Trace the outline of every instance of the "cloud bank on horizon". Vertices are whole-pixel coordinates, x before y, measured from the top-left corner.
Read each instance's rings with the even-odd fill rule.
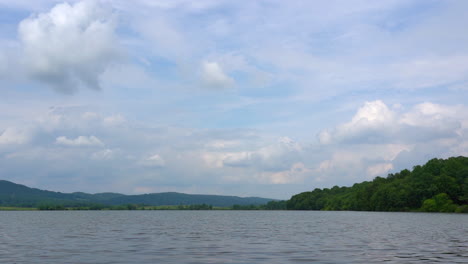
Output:
[[[0,1],[0,174],[2,178],[36,187],[60,191],[115,192],[133,193],[171,191],[287,198],[296,193],[316,188],[349,185],[420,164],[434,157],[468,156],[468,61],[468,17],[463,13],[468,7],[467,1],[382,0],[330,1],[323,3],[300,1],[127,1],[119,0],[87,1]]]

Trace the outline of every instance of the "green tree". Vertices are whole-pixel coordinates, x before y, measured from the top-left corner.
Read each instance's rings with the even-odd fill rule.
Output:
[[[454,212],[457,208],[457,207],[453,202],[448,195],[444,193],[436,194],[433,198],[425,200],[422,205],[421,210],[427,212]]]
[[[466,211],[464,205],[468,206],[468,157],[454,157],[445,160],[441,159],[432,159],[422,166],[414,166],[412,171],[406,170],[393,174],[389,174],[387,178],[377,177],[373,181],[357,183],[350,187],[341,187],[335,186],[330,189],[318,189],[294,195],[286,203],[286,208],[292,210],[330,210],[403,211],[420,210],[430,211],[453,212],[457,206],[459,211]]]

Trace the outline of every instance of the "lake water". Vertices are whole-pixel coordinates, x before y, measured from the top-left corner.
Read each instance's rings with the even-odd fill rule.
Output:
[[[1,211],[0,216],[0,263],[179,263],[379,263],[385,261],[389,263],[468,263],[468,215],[452,214],[353,212],[281,211],[55,211],[11,212]]]

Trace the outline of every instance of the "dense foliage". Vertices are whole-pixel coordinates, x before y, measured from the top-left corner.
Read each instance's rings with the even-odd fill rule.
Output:
[[[280,200],[282,201],[271,201],[265,204],[259,205],[235,205],[230,208],[230,209],[235,210],[286,210],[286,201]]]
[[[454,157],[445,160],[441,159],[432,159],[422,166],[415,166],[412,171],[406,170],[393,174],[389,174],[386,178],[377,177],[372,181],[355,184],[351,187],[338,187],[319,189],[294,195],[287,203],[287,209],[294,210],[344,210],[367,211],[416,211],[439,212],[468,212],[468,157]]]

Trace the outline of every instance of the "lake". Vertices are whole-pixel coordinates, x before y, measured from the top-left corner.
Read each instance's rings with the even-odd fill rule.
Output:
[[[435,263],[468,263],[468,215],[454,214],[355,212],[289,211],[29,211],[12,212],[0,211],[0,263],[169,263],[356,263]]]

